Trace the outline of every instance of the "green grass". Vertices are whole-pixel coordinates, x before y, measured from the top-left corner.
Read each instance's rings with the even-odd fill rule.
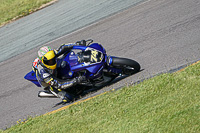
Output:
[[[31,13],[37,9],[42,5],[51,1],[53,0],[0,0],[0,26],[6,23],[7,23],[14,18],[16,18],[16,19],[27,15]]]
[[[54,114],[41,116],[35,118],[31,118],[25,122],[12,127],[4,132],[7,132],[57,132],[68,132],[73,133],[92,132],[112,133],[119,132],[126,133],[149,132],[156,133],[158,132],[163,133],[168,132],[175,133],[195,133],[200,132],[200,64],[198,64],[189,67],[182,72],[170,74],[168,73],[159,75],[134,86],[126,87],[117,91],[112,91],[88,101],[75,105]]]

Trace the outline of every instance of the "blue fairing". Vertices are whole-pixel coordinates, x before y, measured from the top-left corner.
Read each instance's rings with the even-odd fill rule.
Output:
[[[74,52],[70,52],[66,58],[65,57],[65,61],[69,61],[68,62],[71,67],[76,65],[80,62],[78,62],[78,58],[76,54]]]
[[[74,56],[74,62],[76,62],[75,66],[72,62],[71,64],[72,60],[73,59],[68,58],[70,59],[66,59],[70,62],[71,70],[72,71],[77,72],[83,70],[87,70],[92,74],[98,73],[96,72],[100,70],[99,69],[103,66],[104,62],[100,62],[92,64],[89,64],[89,65],[86,63],[77,63],[78,61],[77,55],[76,58]],[[106,54],[106,52],[104,48],[99,44],[98,43],[94,43],[90,45],[86,47],[87,46],[75,46],[72,48],[77,49],[86,50],[88,47],[94,49],[95,49],[103,53],[104,54]]]
[[[32,71],[26,74],[24,78],[34,83],[36,86],[41,87],[41,86],[38,81],[36,77],[36,75],[34,71],[32,69]]]
[[[104,63],[100,63],[91,65],[88,66],[88,65],[84,63],[80,63],[82,64],[79,64],[75,66],[71,67],[71,70],[75,72],[77,72],[85,69],[89,71],[89,72],[94,74],[95,73],[100,69],[103,64]]]
[[[90,73],[94,74],[97,73],[98,70],[102,67],[102,63],[98,63],[100,64],[97,64],[93,66],[88,67],[87,69]]]
[[[59,60],[57,60],[57,65],[58,69],[57,67],[58,73],[58,77],[61,78],[61,77],[72,78],[74,72],[72,70],[71,72],[71,67],[77,65],[78,63],[78,58],[73,51],[69,53],[68,53],[65,57]],[[73,74],[69,75],[69,73],[70,72]]]
[[[96,43],[94,43],[90,45],[87,47],[93,48],[100,51],[104,54],[106,53],[106,50],[101,46],[103,45]]]

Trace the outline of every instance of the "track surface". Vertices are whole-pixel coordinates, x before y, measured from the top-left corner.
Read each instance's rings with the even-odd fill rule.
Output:
[[[34,13],[4,27],[0,29],[0,48],[1,46],[0,53],[0,62],[4,60],[12,57],[22,53],[35,47],[44,44],[49,41],[57,38],[71,32],[84,26],[92,23],[112,14],[120,11],[134,5],[146,0],[125,0],[127,1],[121,0],[90,0],[91,1],[85,0],[80,0],[76,1],[72,0],[60,0],[49,7]],[[13,49],[8,49],[9,46]]]
[[[114,88],[118,88],[128,83],[135,82],[142,79],[147,78],[162,72],[165,72],[183,65],[196,61],[200,59],[200,2],[197,0],[152,0],[132,7],[119,13],[99,21],[93,24],[55,40],[50,43],[55,48],[61,44],[78,40],[91,38],[96,41],[102,44],[110,55],[125,57],[133,59],[139,62],[144,70],[132,76],[122,80],[110,86],[104,88],[92,95],[95,95],[107,90]],[[23,77],[27,72],[31,70],[31,65],[32,61],[36,56],[36,52],[38,48],[33,48],[33,49],[10,59],[0,63],[0,75],[1,73],[0,82],[1,86],[0,99],[0,127],[3,128],[12,124],[16,124],[17,120],[26,118],[28,116],[40,115],[47,112],[54,110],[53,106],[61,100],[57,99],[43,99],[37,98],[38,88],[31,83],[23,79]]]

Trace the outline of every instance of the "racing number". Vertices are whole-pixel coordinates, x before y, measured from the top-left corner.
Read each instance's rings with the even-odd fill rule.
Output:
[[[91,62],[94,62],[92,61],[97,62],[98,59],[97,58],[98,52],[95,50],[91,50]]]

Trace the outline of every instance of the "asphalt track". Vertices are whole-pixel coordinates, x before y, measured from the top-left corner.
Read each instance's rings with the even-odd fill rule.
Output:
[[[116,14],[105,18],[85,27],[63,36],[48,43],[55,48],[61,44],[78,40],[91,38],[97,42],[102,44],[110,55],[125,57],[133,59],[137,61],[141,64],[143,71],[103,88],[91,96],[96,95],[113,88],[119,88],[127,84],[133,83],[146,78],[150,77],[159,73],[168,71],[194,62],[200,59],[200,1],[196,0],[150,0],[131,7]],[[16,123],[19,119],[23,119],[31,116],[40,115],[63,106],[52,108],[52,107],[61,100],[57,99],[43,99],[36,97],[39,89],[31,83],[23,79],[23,77],[27,72],[31,70],[31,65],[32,61],[36,56],[37,47],[0,63],[0,82],[1,86],[0,99],[0,127],[4,128]]]
[[[139,3],[146,0],[143,0],[104,0],[98,1],[100,0],[76,0],[78,1],[70,0],[60,0],[47,8],[38,11],[15,22],[5,26],[0,29],[0,48],[1,46],[0,53],[0,62],[6,59],[13,57],[26,51],[46,43],[51,40],[53,40],[59,37],[67,34],[80,28],[95,22],[103,18],[125,9],[129,7]],[[9,46],[12,49],[8,49]]]

